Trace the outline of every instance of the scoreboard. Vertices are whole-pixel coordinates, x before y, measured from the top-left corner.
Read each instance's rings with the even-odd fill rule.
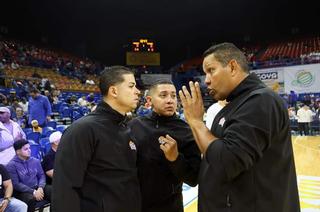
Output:
[[[155,50],[155,46],[154,42],[147,39],[140,39],[132,41],[131,45],[132,47],[132,51],[135,52],[154,52]]]
[[[150,66],[159,66],[160,64],[160,53],[156,51],[155,43],[153,41],[146,39],[137,39],[132,41],[130,46],[131,46],[130,50],[132,50],[126,53],[126,65],[139,66],[145,65]]]

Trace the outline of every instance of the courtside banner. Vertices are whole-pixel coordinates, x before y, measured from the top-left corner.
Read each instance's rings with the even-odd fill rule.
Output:
[[[315,93],[320,92],[320,64],[311,64],[307,65],[302,65],[298,66],[286,67],[284,69],[284,80],[285,92],[288,93],[292,90],[296,92],[297,93],[307,93],[311,92]]]
[[[281,67],[280,67],[275,68],[263,69],[252,70],[250,71],[256,73],[256,74],[259,78],[262,81],[270,88],[279,93],[284,93],[284,88],[283,81],[284,83],[283,70],[285,68]]]

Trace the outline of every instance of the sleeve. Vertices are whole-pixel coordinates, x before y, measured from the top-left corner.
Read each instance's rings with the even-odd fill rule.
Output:
[[[95,139],[91,125],[83,123],[74,124],[67,128],[62,137],[56,154],[54,166],[55,169],[53,177],[53,186],[52,197],[53,209],[56,211],[71,211],[80,212],[80,188],[82,187],[87,167],[94,152],[95,144]]]
[[[38,187],[44,188],[46,184],[46,177],[42,168],[41,164],[39,160],[35,161],[37,162],[37,168],[38,172],[37,173],[38,183]]]
[[[9,173],[12,180],[13,187],[16,191],[24,193],[33,193],[34,189],[31,188],[27,186],[19,181],[19,177],[16,168],[13,163],[9,163],[7,166],[7,169]]]
[[[178,143],[178,147],[179,155],[176,161],[172,162],[168,161],[170,168],[176,177],[191,186],[196,186],[198,183],[198,175],[200,167],[201,159],[201,154],[198,148],[191,131],[189,127],[185,124],[186,125],[180,133],[176,132],[180,139],[173,136]]]
[[[42,165],[44,172],[46,172],[53,169],[54,165],[54,163],[52,159],[51,155],[46,155],[43,160]]]
[[[2,178],[2,181],[10,180],[11,179],[9,174],[5,167],[4,166],[0,164],[0,174]]]
[[[226,124],[226,128],[224,132],[223,138],[216,140],[210,144],[205,154],[205,160],[216,169],[222,169],[216,172],[223,174],[222,178],[230,181],[246,170],[253,166],[255,162],[261,158],[264,152],[271,144],[272,135],[276,135],[279,131],[277,128],[280,122],[279,118],[280,114],[279,110],[280,106],[275,104],[271,98],[261,97],[259,94],[248,99],[246,103],[230,118]],[[257,107],[257,105],[263,105],[263,107]]]
[[[19,131],[21,134],[23,139],[26,139],[26,134],[25,133],[19,125],[18,126]]]
[[[44,97],[44,107],[46,112],[46,116],[50,116],[52,112],[51,106],[50,102],[47,97]]]
[[[13,139],[11,140],[4,140],[2,134],[3,133],[5,133],[4,130],[0,129],[0,151],[2,151],[13,145],[14,141]]]

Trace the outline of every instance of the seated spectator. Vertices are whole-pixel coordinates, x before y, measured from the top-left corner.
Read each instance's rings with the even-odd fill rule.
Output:
[[[88,103],[86,99],[86,96],[83,96],[77,100],[79,101],[77,102],[79,106],[81,106],[85,107],[89,104]]]
[[[89,103],[94,102],[94,93],[89,93],[87,97],[87,100]]]
[[[42,133],[42,129],[39,125],[37,120],[32,120],[31,123],[33,132],[37,132]]]
[[[23,138],[25,139],[26,135],[18,124],[12,120],[10,120],[10,110],[6,107],[0,107],[0,164],[6,165],[14,156],[15,154],[13,146],[14,142]]]
[[[39,159],[31,157],[31,152],[30,145],[26,139],[22,139],[14,142],[14,148],[17,155],[7,164],[7,169],[11,177],[15,194],[16,197],[24,202],[28,205],[28,212],[34,212],[36,203],[40,201],[45,200],[51,201],[51,186],[46,184],[46,179]]]
[[[24,113],[23,109],[21,107],[17,107],[16,110],[16,118],[14,119],[13,120],[18,123],[21,128],[26,128],[27,122],[27,118],[25,114]]]
[[[12,197],[13,191],[13,187],[11,179],[9,175],[9,174],[4,166],[0,164],[0,211],[3,212],[26,212],[27,210],[27,205],[23,202],[19,200]]]
[[[28,111],[28,103],[26,98],[24,96],[22,99],[21,97],[19,104],[23,110],[24,113],[27,113]]]
[[[42,166],[44,171],[46,175],[46,180],[47,184],[51,185],[52,184],[52,180],[54,168],[54,164],[55,156],[62,134],[62,133],[58,131],[53,133],[49,136],[49,140],[51,144],[51,148],[49,152],[47,153],[43,159]]]

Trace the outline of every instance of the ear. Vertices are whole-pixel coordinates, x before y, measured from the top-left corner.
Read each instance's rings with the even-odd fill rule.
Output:
[[[113,97],[116,98],[118,94],[118,92],[116,86],[110,86],[108,91],[108,95]]]
[[[233,76],[238,72],[239,66],[239,65],[236,60],[233,59],[229,61],[229,66],[231,70],[231,75]]]
[[[150,96],[146,96],[146,100],[148,104],[152,106],[152,97]]]

